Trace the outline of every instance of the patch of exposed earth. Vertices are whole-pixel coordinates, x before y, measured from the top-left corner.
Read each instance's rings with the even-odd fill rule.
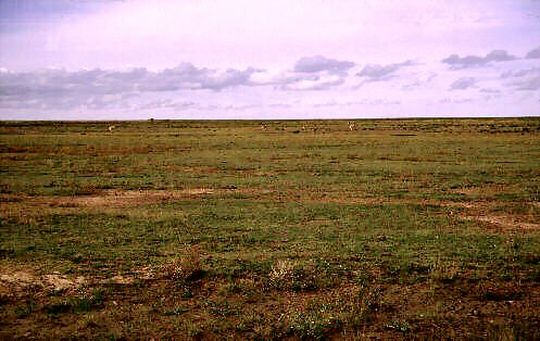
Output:
[[[178,200],[183,199],[187,199],[217,192],[217,190],[206,188],[200,188],[196,189],[172,190],[147,190],[143,191],[131,190],[106,190],[93,195],[63,196],[38,196],[16,195],[2,195],[2,204],[11,203],[19,203],[30,206],[67,207],[96,207],[113,206],[120,207],[133,206]]]
[[[11,297],[24,296],[30,292],[43,293],[60,293],[73,292],[83,287],[88,282],[83,276],[74,277],[67,276],[57,273],[42,275],[37,275],[31,272],[18,270],[19,271],[10,271],[6,269],[2,269],[2,273],[0,275],[0,296]]]
[[[94,277],[74,276],[64,275],[57,272],[50,274],[36,274],[34,271],[26,269],[13,269],[5,268],[0,268],[0,297],[11,298],[23,297],[29,294],[46,295],[58,293],[67,294],[71,294],[83,291],[87,287],[103,284],[116,284],[123,285],[132,284],[139,280],[148,280],[155,279],[158,275],[159,271],[150,267],[141,268],[129,273],[119,274],[109,277]]]
[[[465,215],[461,218],[465,220],[475,221],[479,222],[486,223],[497,228],[505,230],[525,231],[536,230],[540,230],[540,224],[536,223],[531,223],[519,221],[515,216],[491,215]]]

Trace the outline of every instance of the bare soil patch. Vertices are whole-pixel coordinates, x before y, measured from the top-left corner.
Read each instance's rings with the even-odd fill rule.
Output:
[[[84,277],[80,276],[75,277],[63,275],[57,273],[42,275],[37,275],[31,272],[22,270],[12,271],[3,269],[0,275],[0,295],[8,297],[16,297],[28,295],[28,292],[41,292],[45,293],[60,292],[64,293],[74,291],[85,285],[87,281]]]
[[[4,207],[15,204],[29,206],[62,207],[124,207],[175,201],[185,199],[194,199],[206,195],[221,195],[230,193],[251,194],[266,194],[274,192],[270,190],[226,188],[225,189],[203,188],[192,188],[190,189],[164,190],[106,190],[94,195],[64,196],[39,196],[17,195],[4,194],[0,195],[0,207]]]
[[[198,189],[172,190],[147,190],[143,191],[131,190],[107,190],[95,195],[72,196],[50,197],[45,196],[31,197],[24,198],[24,202],[29,205],[42,205],[52,207],[100,207],[109,206],[122,207],[133,206],[171,201],[204,195],[213,193],[214,189],[208,189],[200,188]]]
[[[28,296],[29,294],[46,295],[57,293],[61,293],[65,295],[73,294],[86,287],[90,287],[109,284],[122,285],[130,285],[140,280],[151,280],[159,277],[159,268],[149,267],[143,267],[132,271],[128,273],[117,274],[110,277],[106,277],[97,275],[87,277],[83,276],[74,276],[64,275],[56,272],[49,274],[37,274],[34,270],[21,268],[11,269],[8,267],[1,268],[0,279],[0,296],[7,298],[15,298]]]
[[[540,224],[536,223],[529,223],[520,221],[518,216],[489,215],[464,215],[461,219],[486,223],[498,229],[509,230],[521,231],[540,230]]]
[[[516,189],[511,186],[503,184],[491,184],[491,185],[464,187],[463,187],[450,190],[450,192],[460,194],[471,196],[476,196],[489,194],[506,193],[507,191]]]

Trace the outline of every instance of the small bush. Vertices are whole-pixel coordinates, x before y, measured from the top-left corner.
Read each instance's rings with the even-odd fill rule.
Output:
[[[163,277],[169,279],[180,282],[187,282],[196,281],[202,278],[204,274],[200,264],[200,259],[198,250],[193,249],[188,256],[182,258],[178,258],[169,263],[165,265],[161,268],[161,272]]]
[[[318,284],[322,282],[322,279],[317,277],[318,274],[315,268],[309,266],[305,267],[301,267],[294,263],[288,260],[278,260],[271,270],[268,276],[268,286],[274,289],[298,291],[315,290],[318,286]]]
[[[288,260],[278,260],[271,270],[269,274],[269,285],[274,288],[279,289],[283,289],[291,287],[294,280],[294,274],[295,264]]]

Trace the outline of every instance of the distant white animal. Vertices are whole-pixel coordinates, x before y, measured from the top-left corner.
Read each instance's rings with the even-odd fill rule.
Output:
[[[115,125],[112,125],[108,127],[108,131],[112,133],[115,128],[116,128]]]
[[[355,130],[355,123],[350,121],[348,123],[348,127],[350,131],[351,131]]]

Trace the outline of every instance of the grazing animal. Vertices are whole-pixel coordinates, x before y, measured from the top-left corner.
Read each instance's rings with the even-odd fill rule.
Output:
[[[112,125],[108,127],[108,131],[112,133],[115,128],[115,125]]]

